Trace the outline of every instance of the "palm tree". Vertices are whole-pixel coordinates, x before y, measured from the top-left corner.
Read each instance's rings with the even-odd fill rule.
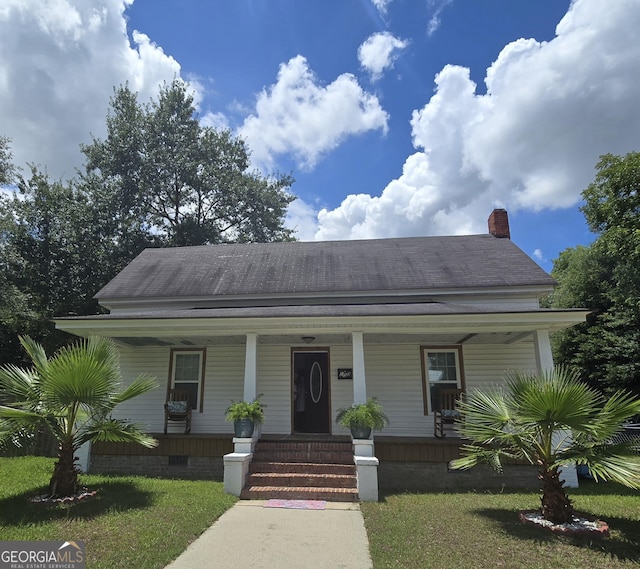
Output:
[[[12,365],[0,366],[0,443],[15,440],[26,433],[33,433],[43,428],[47,429],[58,442],[58,458],[50,481],[49,492],[50,496],[71,496],[77,494],[79,485],[75,454],[81,445],[89,441],[135,442],[147,447],[157,446],[157,441],[132,424],[112,417],[111,413],[118,404],[144,393],[156,387],[155,379],[142,375],[122,390],[117,350],[112,340],[94,337],[63,348],[48,359],[43,347],[28,337],[21,337],[20,341],[34,364],[29,370]]]
[[[452,468],[467,469],[481,463],[487,463],[495,469],[502,472],[502,458],[524,460],[539,467],[539,478],[542,482],[541,511],[544,518],[557,524],[571,521],[573,509],[558,468],[569,464],[586,465],[596,480],[611,480],[633,488],[640,488],[640,461],[631,459],[640,449],[637,443],[622,442],[614,443],[615,437],[623,428],[623,423],[640,412],[640,400],[625,392],[618,392],[606,398],[580,381],[577,375],[561,368],[538,375],[514,373],[507,377],[507,390],[479,391],[470,393],[466,401],[460,404],[462,418],[457,428],[463,437],[472,441],[462,447],[463,457],[452,462]]]

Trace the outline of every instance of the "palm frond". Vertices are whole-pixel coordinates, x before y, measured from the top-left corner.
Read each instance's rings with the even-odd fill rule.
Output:
[[[640,415],[640,400],[636,398],[631,394],[625,391],[620,391],[612,394],[605,402],[599,413],[594,417],[591,426],[591,432],[596,434],[597,440],[604,441],[612,438],[623,430],[625,422],[635,415]]]
[[[77,402],[87,405],[100,405],[103,401],[109,400],[117,386],[116,382],[119,375],[113,373],[107,362],[96,357],[90,352],[84,352],[81,345],[67,347],[61,350],[52,358],[46,371],[42,376],[42,384],[43,396],[53,405],[65,406]]]
[[[15,404],[26,405],[38,398],[39,379],[34,370],[26,370],[11,364],[0,368],[0,402]]]
[[[158,441],[144,432],[141,428],[136,425],[111,418],[103,422],[92,426],[84,430],[78,440],[78,446],[88,441],[121,442],[133,442],[149,448],[157,447]]]
[[[481,442],[489,443],[497,436],[501,436],[507,424],[513,419],[504,393],[500,390],[495,389],[491,391],[473,391],[469,393],[466,400],[460,402],[459,409],[464,419],[456,425],[456,429],[465,437]]]
[[[560,368],[538,375],[515,373],[508,376],[507,381],[513,400],[517,405],[518,416],[522,422],[567,429],[582,428],[596,415],[602,402],[601,396],[577,380],[577,376],[573,373]]]
[[[503,447],[489,447],[481,445],[469,444],[461,446],[461,452],[463,456],[450,462],[449,465],[452,469],[457,469],[466,470],[471,468],[480,464],[487,464],[494,470],[501,473],[503,472],[502,459],[522,459],[523,457],[519,449],[510,450]]]
[[[46,369],[48,365],[48,360],[44,348],[34,340],[28,336],[20,336],[19,338],[20,342],[31,359],[34,365],[36,371],[40,373]]]
[[[121,392],[113,396],[114,402],[118,404],[124,401],[131,399],[148,392],[158,387],[157,380],[152,376],[147,374],[143,374],[139,376]]]
[[[0,406],[0,418],[6,419],[19,420],[23,419],[28,420],[34,418],[40,420],[42,419],[42,414],[25,409],[1,405]]]
[[[596,462],[586,462],[590,472],[596,481],[613,481],[635,489],[640,489],[640,462],[634,461],[630,461],[626,455],[613,455],[608,457],[602,457]]]

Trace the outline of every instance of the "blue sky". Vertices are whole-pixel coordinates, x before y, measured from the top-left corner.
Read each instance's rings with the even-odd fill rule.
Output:
[[[603,152],[620,154],[639,149],[640,51],[640,1],[627,0],[605,3],[600,0],[538,0],[534,2],[500,0],[3,0],[0,10],[0,133],[10,137],[16,163],[44,164],[53,177],[69,177],[82,162],[78,145],[104,133],[104,120],[113,86],[128,82],[144,101],[157,94],[158,84],[179,76],[193,87],[203,124],[229,128],[247,141],[256,169],[292,173],[296,180],[292,190],[298,197],[287,220],[301,239],[340,239],[486,232],[487,217],[496,205],[509,210],[513,240],[548,271],[560,251],[592,240],[579,209],[580,193],[594,177],[594,164]]]

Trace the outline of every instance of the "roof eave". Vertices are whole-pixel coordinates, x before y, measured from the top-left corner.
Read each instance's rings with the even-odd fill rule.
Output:
[[[523,332],[535,330],[545,330],[555,332],[584,322],[590,311],[582,309],[567,309],[563,310],[507,311],[477,314],[455,314],[384,316],[365,316],[271,317],[223,318],[201,317],[180,318],[111,316],[90,318],[64,318],[54,319],[56,328],[83,337],[98,335],[111,337],[126,336],[145,336],[151,334],[157,337],[182,335],[186,337],[207,335],[218,336],[252,333],[268,335],[288,333],[294,330],[301,332],[343,333],[349,330],[368,332],[377,332],[381,331],[403,333],[418,330],[436,331],[440,333],[464,331],[470,333],[511,332]]]

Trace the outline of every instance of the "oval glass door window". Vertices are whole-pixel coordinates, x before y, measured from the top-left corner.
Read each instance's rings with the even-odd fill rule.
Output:
[[[322,377],[322,371],[320,366],[318,362],[314,362],[311,369],[310,374],[309,382],[310,386],[310,394],[313,402],[317,404],[319,402],[322,395],[323,386]]]

